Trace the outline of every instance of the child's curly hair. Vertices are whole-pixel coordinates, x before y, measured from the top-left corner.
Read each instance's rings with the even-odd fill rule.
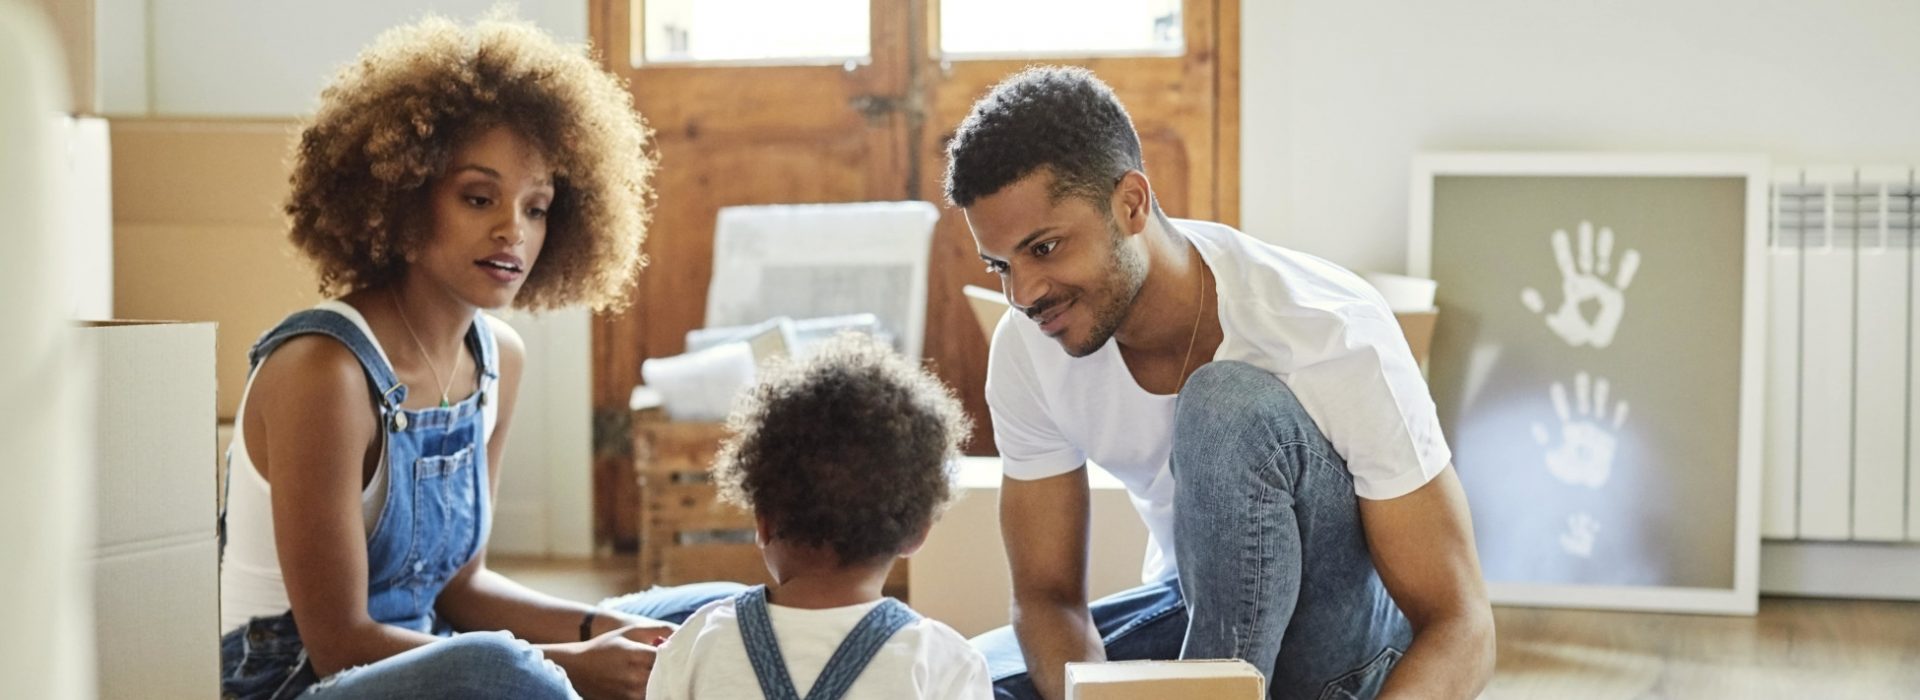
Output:
[[[730,434],[717,458],[713,473],[723,499],[751,509],[768,523],[771,537],[809,546],[830,548],[848,566],[895,555],[937,517],[953,497],[952,467],[971,424],[950,390],[940,381],[912,365],[887,346],[864,336],[846,334],[829,341],[807,362],[772,366],[728,418]]]
[[[599,68],[583,45],[562,45],[533,25],[497,13],[467,27],[437,16],[386,31],[324,89],[318,111],[304,129],[293,157],[292,190],[285,208],[291,220],[290,240],[318,267],[320,292],[332,296],[396,282],[406,271],[406,255],[427,242],[426,193],[460,143],[492,127],[506,125],[534,144],[552,165],[555,190],[544,248],[515,300],[515,307],[538,310],[583,303],[599,311],[625,308],[628,289],[644,260],[641,252],[652,196],[649,180],[655,161],[647,149],[648,131],[622,81]]]

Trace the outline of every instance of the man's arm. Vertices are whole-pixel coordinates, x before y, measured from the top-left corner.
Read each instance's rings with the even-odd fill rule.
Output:
[[[1064,697],[1064,665],[1069,662],[1105,660],[1104,649],[1088,608],[1086,574],[1088,556],[1089,490],[1085,465],[1071,472],[1038,480],[1003,479],[1000,506],[1000,521],[1013,579],[1012,623],[1032,680],[1042,697],[1058,700]]]
[[[1468,506],[1453,466],[1448,467],[1426,484],[1408,495],[1388,500],[1359,500],[1360,513],[1373,560],[1390,595],[1411,621],[1415,639],[1388,679],[1380,698],[1419,697],[1474,698],[1486,687],[1494,669],[1496,632],[1477,556]]]

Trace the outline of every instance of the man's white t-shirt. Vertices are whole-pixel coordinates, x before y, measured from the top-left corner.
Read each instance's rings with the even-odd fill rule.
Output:
[[[1263,243],[1222,224],[1174,219],[1175,232],[1189,238],[1213,272],[1223,340],[1211,360],[1241,361],[1266,370],[1283,380],[1347,464],[1359,497],[1376,500],[1395,498],[1421,487],[1448,465],[1451,455],[1440,429],[1431,396],[1397,322],[1378,292],[1352,272],[1313,256]],[[1124,483],[1151,536],[1142,578],[1150,582],[1175,577],[1173,516],[1174,485],[1168,465],[1173,435],[1175,396],[1149,394],[1134,381],[1114,340],[1083,358],[1074,358],[1023,314],[1007,313],[994,332],[985,392],[1006,477],[1031,480],[1067,473],[1091,461]]]
[[[924,617],[891,636],[848,690],[845,700],[897,700],[920,699],[989,700],[993,695],[985,658],[951,627]],[[724,700],[763,696],[746,650],[732,598],[711,602],[692,615],[659,651],[648,685],[648,700]],[[770,622],[797,693],[807,694],[834,651],[865,615],[880,604],[878,600],[867,604],[818,610],[768,605]]]

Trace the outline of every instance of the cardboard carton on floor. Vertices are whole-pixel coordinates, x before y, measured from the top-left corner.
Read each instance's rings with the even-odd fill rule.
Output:
[[[1236,660],[1135,661],[1086,663],[1069,663],[1066,667],[1066,700],[1160,700],[1174,698],[1186,698],[1214,700],[1259,700],[1266,697],[1264,679],[1249,663]]]
[[[1011,601],[1011,576],[998,519],[998,504],[1002,473],[999,457],[963,457],[958,466],[956,500],[933,527],[921,549],[913,556],[908,572],[909,601],[918,613],[943,622],[969,638],[1008,624]],[[1148,545],[1148,532],[1120,481],[1096,467],[1088,467],[1089,511],[1088,596],[1093,599],[1141,585],[1143,557]]]
[[[1432,342],[1439,309],[1431,309],[1423,311],[1401,311],[1394,314],[1406,337],[1417,364],[1425,367]]]
[[[74,332],[77,343],[95,365],[96,421],[92,438],[95,457],[94,544],[88,560],[93,574],[97,683],[99,697],[213,697],[219,693],[216,509],[213,458],[215,447],[215,329],[212,323],[88,322]]]

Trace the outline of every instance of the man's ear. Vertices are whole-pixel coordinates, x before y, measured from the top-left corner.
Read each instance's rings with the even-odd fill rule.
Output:
[[[1150,183],[1144,173],[1138,170],[1128,170],[1116,185],[1111,203],[1113,217],[1127,234],[1135,234],[1145,230],[1148,221],[1153,215],[1153,195]]]

